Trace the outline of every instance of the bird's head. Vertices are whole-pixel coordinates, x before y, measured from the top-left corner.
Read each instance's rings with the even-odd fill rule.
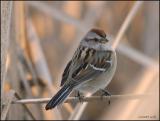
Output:
[[[83,40],[87,42],[99,43],[104,44],[110,41],[106,38],[106,35],[104,31],[102,30],[93,28],[93,29],[90,30],[85,36]]]

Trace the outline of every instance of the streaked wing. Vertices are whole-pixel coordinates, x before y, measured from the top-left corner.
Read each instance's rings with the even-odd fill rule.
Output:
[[[72,60],[77,60],[80,56],[84,48],[82,46],[79,46],[79,48],[75,52],[72,59],[73,59],[69,61],[62,75],[62,80],[61,80],[61,83],[60,86],[63,86],[66,82],[68,78],[71,70],[73,70],[73,65],[74,65]],[[72,68],[72,69],[71,69]]]
[[[86,54],[82,60],[77,64],[77,63],[74,64],[73,67],[74,69],[74,65],[77,67],[77,65],[81,65],[74,71],[73,71],[71,78],[73,83],[75,84],[73,85],[77,85],[83,82],[94,79],[94,78],[99,76],[101,74],[105,72],[110,68],[112,63],[111,62],[111,57],[112,51],[96,51],[92,49],[88,49],[90,50],[86,50],[86,53],[90,54],[88,55]],[[90,58],[89,60],[90,56],[92,56],[91,59]],[[77,62],[79,61],[75,61]]]
[[[62,78],[60,86],[64,86],[63,85],[66,81],[68,77],[70,68],[72,61],[69,61],[62,75]]]

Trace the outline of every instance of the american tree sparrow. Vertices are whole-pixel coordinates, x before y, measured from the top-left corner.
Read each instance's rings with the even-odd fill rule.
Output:
[[[110,82],[115,72],[117,63],[116,52],[111,47],[108,43],[109,43],[109,41],[106,37],[106,33],[102,30],[96,29],[91,29],[85,36],[81,41],[79,46],[78,48],[75,52],[72,58],[67,65],[63,73],[61,83],[61,87],[62,87],[57,93],[48,103],[45,108],[46,110],[51,109],[60,104],[71,94],[72,90],[76,90],[82,93],[89,93],[93,94],[94,93],[100,89],[104,89]]]

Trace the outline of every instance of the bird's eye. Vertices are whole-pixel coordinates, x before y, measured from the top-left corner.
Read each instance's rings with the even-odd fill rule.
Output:
[[[93,39],[86,39],[86,41],[91,41],[98,42],[100,40],[96,38],[91,38]]]
[[[96,38],[94,38],[94,41],[96,42],[100,41]]]

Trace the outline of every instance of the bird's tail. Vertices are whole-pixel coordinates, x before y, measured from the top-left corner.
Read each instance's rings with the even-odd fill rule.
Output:
[[[73,88],[71,85],[64,85],[58,92],[48,103],[45,108],[47,110],[54,108],[55,106],[63,102],[66,98],[71,92]]]

